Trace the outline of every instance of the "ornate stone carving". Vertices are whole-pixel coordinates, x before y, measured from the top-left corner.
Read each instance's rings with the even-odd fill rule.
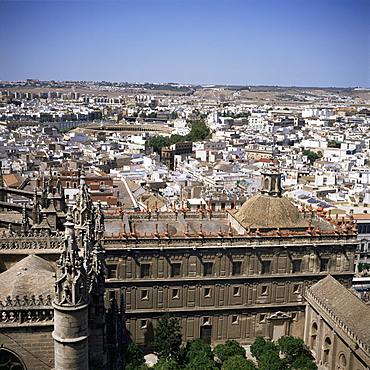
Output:
[[[56,285],[56,292],[55,303],[59,305],[72,306],[82,305],[87,303],[87,285],[86,278],[87,280],[86,272],[83,265],[83,258],[78,255],[78,250],[71,213],[69,213],[67,217],[67,221],[65,224],[65,236],[63,250],[58,261],[58,267]]]

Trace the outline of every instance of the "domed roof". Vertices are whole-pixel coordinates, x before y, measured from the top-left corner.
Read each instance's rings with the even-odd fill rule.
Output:
[[[0,300],[5,300],[8,296],[13,297],[18,295],[22,298],[25,294],[29,297],[42,294],[45,298],[49,293],[52,297],[55,293],[54,284],[55,280],[54,276],[56,269],[52,264],[40,257],[33,255],[29,255],[4,272],[0,274]]]
[[[239,210],[234,214],[234,218],[245,228],[249,227],[253,229],[259,228],[262,229],[285,229],[308,228],[308,220],[304,219],[302,215],[299,211],[296,206],[291,203],[286,197],[274,197],[257,193],[245,202]]]
[[[245,228],[275,229],[279,228],[287,229],[308,228],[308,220],[305,220],[297,208],[286,198],[282,196],[281,177],[281,172],[274,166],[261,170],[262,177],[259,192],[245,202],[239,210],[232,216]]]

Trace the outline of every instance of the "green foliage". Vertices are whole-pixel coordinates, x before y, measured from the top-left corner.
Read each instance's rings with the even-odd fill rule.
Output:
[[[161,153],[161,148],[165,146],[169,146],[173,144],[170,138],[171,137],[156,136],[151,138],[150,138],[146,143],[148,146],[153,148],[153,150],[159,154]]]
[[[196,356],[185,366],[185,370],[218,370],[218,369],[214,361],[208,357],[204,354],[201,353]]]
[[[132,342],[128,346],[126,350],[126,370],[131,370],[139,368],[141,365],[145,363],[144,356],[143,352],[142,351],[136,344]]]
[[[294,370],[317,370],[318,368],[316,364],[311,360],[308,357],[300,356],[295,359],[295,361],[291,364],[291,368]]]
[[[233,340],[228,340],[223,344],[219,344],[214,348],[213,353],[220,361],[222,363],[224,363],[228,358],[233,356],[238,355],[242,356],[244,358],[246,357],[246,353],[243,347],[237,342]]]
[[[274,352],[278,353],[278,350],[274,343],[265,340],[262,336],[258,336],[253,343],[250,348],[252,355],[259,361],[266,352],[274,351]]]
[[[370,264],[368,263],[361,263],[361,261],[358,265],[358,270],[360,273],[365,270],[369,270],[370,268]]]
[[[263,353],[263,354],[258,362],[258,370],[288,370],[286,360],[280,358],[278,352],[274,350],[268,350]]]
[[[316,152],[318,153],[308,150],[303,150],[302,154],[306,156],[311,165],[318,159],[322,157],[322,155],[321,151]]]
[[[213,356],[212,351],[210,345],[206,344],[201,338],[197,338],[187,343],[186,348],[185,359],[186,363],[190,363],[194,358],[201,354],[213,360]]]
[[[142,364],[138,366],[132,365],[133,364],[126,365],[126,366],[125,370],[148,370],[149,368],[149,366],[145,363]]]
[[[244,358],[243,356],[239,355],[234,355],[236,356],[232,356],[225,360],[225,361],[222,366],[221,370],[257,370],[257,369],[253,361]]]
[[[180,370],[181,368],[179,364],[173,359],[166,361],[166,359],[162,358],[163,359],[159,359],[159,361],[150,369],[157,370]]]
[[[191,130],[188,135],[183,136],[176,134],[169,136],[171,137],[156,136],[149,139],[146,143],[148,146],[153,148],[153,150],[159,154],[161,153],[161,148],[165,146],[169,146],[173,144],[178,142],[193,141],[200,141],[205,139],[211,135],[209,129],[206,125],[203,120],[198,120],[191,123]]]
[[[278,347],[279,351],[283,354],[290,364],[291,363],[298,357],[303,356],[305,352],[304,347],[304,341],[300,338],[296,338],[292,336],[285,336],[278,339]]]
[[[200,141],[206,139],[210,133],[210,130],[202,120],[197,120],[192,122],[191,130],[189,134],[185,136],[186,138],[185,142],[186,141]]]
[[[291,336],[280,337],[277,345],[269,341],[267,341],[262,337],[257,337],[255,341],[251,346],[251,353],[258,361],[258,370],[317,370],[316,364],[309,358],[309,354],[304,347],[304,342],[302,339]]]
[[[334,148],[338,148],[340,147],[340,143],[335,140],[329,140],[327,144],[328,149],[329,147]]]
[[[177,359],[180,352],[180,348],[182,341],[181,327],[179,323],[179,319],[175,317],[170,317],[167,311],[163,316],[159,318],[157,326],[154,330],[154,339],[152,343],[151,342],[153,348],[159,359],[163,358],[163,359],[167,360],[172,359]]]

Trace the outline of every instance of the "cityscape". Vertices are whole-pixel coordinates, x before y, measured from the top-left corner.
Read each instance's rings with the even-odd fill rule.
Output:
[[[369,4],[363,0],[322,1],[202,1],[116,1],[0,1],[1,32],[0,95],[0,369],[111,370],[364,370],[370,368],[370,219],[370,72],[368,60]]]

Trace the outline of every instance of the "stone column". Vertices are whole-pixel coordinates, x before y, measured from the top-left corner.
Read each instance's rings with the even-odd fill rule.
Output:
[[[86,304],[77,307],[61,306],[53,302],[54,312],[54,330],[52,334],[54,341],[55,363],[55,370],[88,370],[88,339],[89,335],[88,320],[88,305]]]

